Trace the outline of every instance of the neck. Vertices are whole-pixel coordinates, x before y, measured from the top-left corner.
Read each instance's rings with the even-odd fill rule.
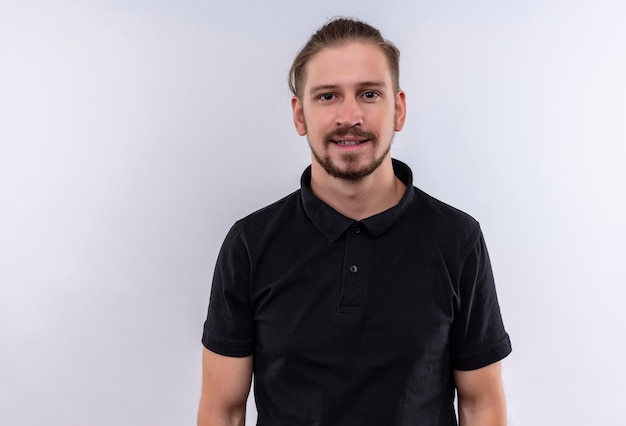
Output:
[[[373,173],[357,181],[352,181],[331,177],[313,158],[311,177],[311,190],[317,197],[334,209],[345,216],[358,221],[382,212],[398,204],[405,191],[406,187],[394,174],[391,157],[388,157]]]

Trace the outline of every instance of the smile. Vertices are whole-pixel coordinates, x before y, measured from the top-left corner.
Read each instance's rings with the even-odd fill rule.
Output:
[[[361,144],[367,141],[368,140],[338,140],[340,141],[333,140],[333,142],[340,146],[353,146]]]

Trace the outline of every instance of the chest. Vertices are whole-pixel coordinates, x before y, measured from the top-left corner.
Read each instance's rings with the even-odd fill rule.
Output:
[[[422,238],[409,231],[402,236],[373,238],[364,231],[354,227],[344,237],[334,242],[300,239],[278,245],[286,248],[277,253],[269,247],[264,251],[263,261],[256,264],[253,271],[252,298],[257,335],[257,352],[268,356],[313,363],[347,365],[358,363],[367,354],[368,369],[372,365],[401,362],[403,357],[412,363],[418,354],[425,359],[439,360],[447,348],[449,332],[454,320],[456,305],[455,285],[458,278],[458,267],[435,241]],[[308,245],[316,242],[316,249],[312,251]]]

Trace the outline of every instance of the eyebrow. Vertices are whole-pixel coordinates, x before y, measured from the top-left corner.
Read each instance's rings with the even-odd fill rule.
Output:
[[[385,87],[387,85],[381,81],[366,81],[364,82],[357,83],[356,87],[363,88],[375,88],[380,89]],[[310,89],[309,93],[312,94],[322,91],[333,90],[339,88],[339,85],[331,84],[321,85],[315,86]]]

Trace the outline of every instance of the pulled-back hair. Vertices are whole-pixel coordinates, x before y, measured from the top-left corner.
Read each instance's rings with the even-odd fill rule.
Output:
[[[362,42],[374,44],[380,48],[386,56],[391,75],[393,87],[395,91],[399,90],[399,59],[400,53],[397,47],[391,42],[383,38],[379,30],[362,21],[340,17],[331,20],[312,35],[294,60],[289,73],[289,88],[295,96],[301,96],[307,63],[311,57],[325,48],[342,46],[350,42]]]

